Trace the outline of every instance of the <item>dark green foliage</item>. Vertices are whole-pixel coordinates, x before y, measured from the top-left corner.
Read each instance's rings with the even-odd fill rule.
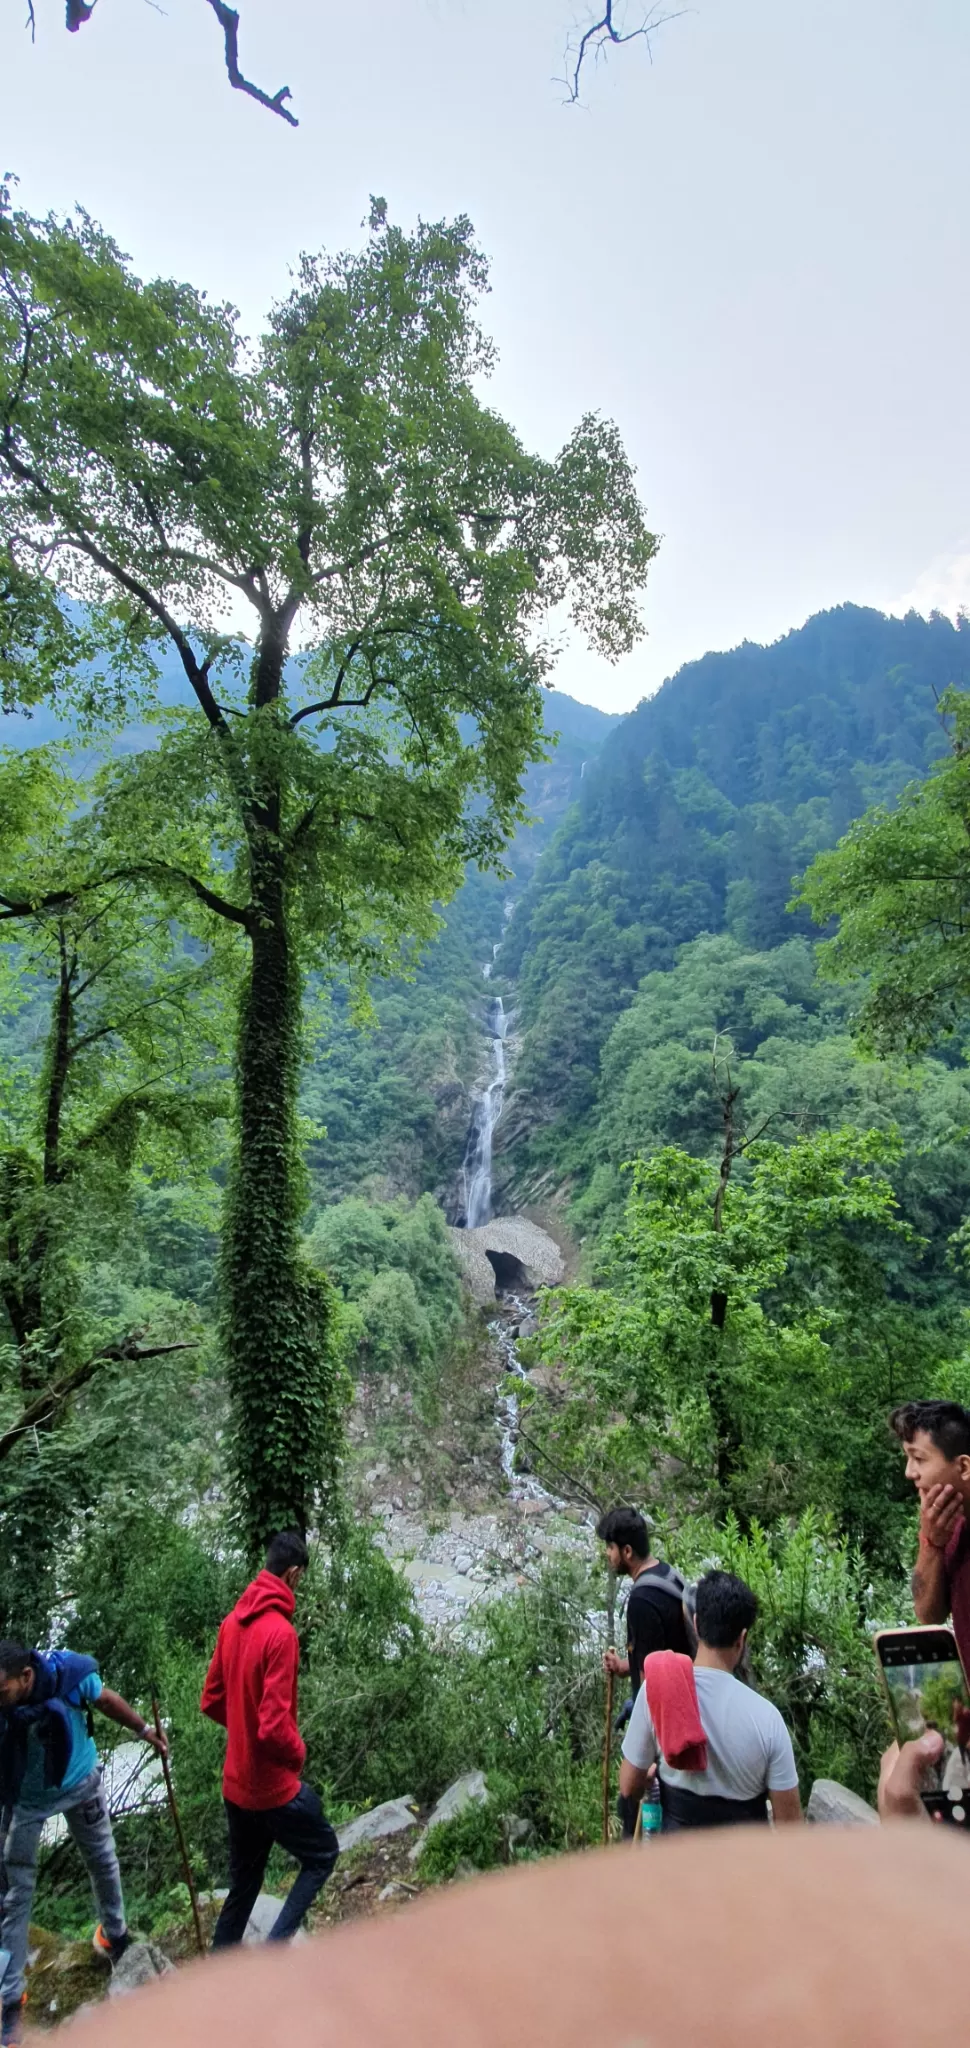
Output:
[[[308,1771],[344,1810],[352,1810],[409,1792],[420,1800],[435,1796],[447,1781],[449,1762],[448,1733],[441,1720],[441,1682],[448,1662],[435,1655],[416,1610],[408,1583],[373,1543],[370,1531],[357,1525],[346,1530],[334,1554],[317,1560],[301,1598],[298,1624],[307,1655],[307,1672],[301,1688],[301,1715],[309,1753]]]
[[[954,1036],[965,1042],[970,999],[970,951],[967,938],[970,877],[967,834],[970,823],[970,695],[953,687],[941,697],[940,714],[950,738],[949,752],[936,762],[926,781],[909,783],[894,810],[879,804],[856,822],[838,847],[820,855],[802,878],[797,904],[806,904],[820,925],[839,917],[839,930],[821,949],[822,970],[838,981],[868,977],[857,1032],[869,1048],[917,1052]],[[943,753],[942,733],[936,751]]]
[[[293,1141],[301,990],[308,969],[363,979],[426,942],[468,859],[495,870],[522,814],[521,774],[543,755],[540,686],[549,664],[536,628],[563,601],[591,644],[613,659],[639,637],[639,598],[655,548],[615,426],[587,413],[553,463],[527,454],[509,427],[475,395],[493,353],[474,316],[488,274],[466,218],[401,232],[375,203],[362,253],[300,258],[293,290],[250,347],[231,313],[188,285],[138,279],[109,237],[88,218],[36,221],[0,191],[0,545],[13,563],[33,562],[36,576],[8,578],[12,697],[20,648],[48,598],[50,522],[57,523],[56,575],[72,596],[123,616],[138,650],[164,645],[178,654],[195,705],[152,754],[118,764],[98,821],[110,838],[129,828],[125,868],[195,915],[205,936],[225,926],[249,954],[238,1032],[236,1146],[225,1233],[222,1316],[242,1517],[253,1546],[269,1527],[331,1509],[340,1448],[325,1296],[301,1264],[296,1229],[303,1183]],[[227,596],[247,606],[253,642],[226,630]]]
[[[321,1212],[308,1241],[307,1254],[326,1273],[348,1303],[343,1328],[364,1370],[399,1374],[406,1385],[415,1385],[441,1369],[463,1327],[463,1307],[459,1272],[441,1213],[429,1195],[412,1206],[403,1201],[375,1206],[354,1197]]]
[[[355,1012],[350,988],[336,984],[321,1026],[316,1057],[307,1064],[300,1104],[323,1131],[309,1141],[307,1157],[313,1194],[320,1201],[334,1201],[361,1188],[371,1195],[443,1193],[455,1179],[463,1155],[469,1111],[469,1083],[480,1057],[479,1018],[483,966],[500,935],[505,884],[472,868],[410,983],[376,980],[370,986],[371,1017],[362,1020]]]
[[[579,799],[541,863],[513,918],[499,961],[501,971],[517,978],[526,1035],[515,1079],[532,1127],[512,1161],[520,1181],[549,1163],[585,1181],[595,1129],[599,1052],[619,1012],[629,1004],[645,974],[672,967],[678,947],[704,933],[731,932],[747,953],[778,947],[809,925],[804,910],[794,919],[787,911],[792,877],[821,846],[831,845],[869,800],[892,798],[941,751],[935,693],[970,676],[970,637],[943,618],[894,620],[846,605],[819,616],[772,647],[746,646],[690,664],[643,704],[609,738],[583,778]]]
[[[286,919],[272,918],[254,934],[252,971],[242,1002],[237,1066],[238,1144],[226,1191],[222,1235],[222,1329],[228,1391],[233,1404],[232,1461],[247,1548],[255,1561],[275,1530],[295,1525],[305,1530],[316,1505],[330,1515],[336,1513],[345,1393],[332,1290],[324,1275],[312,1272],[300,1251],[300,1221],[305,1202],[305,1181],[296,1128],[297,1077],[301,1046],[300,985],[289,951]]]
[[[222,1556],[214,1544],[201,1541],[200,1535],[145,1499],[132,1495],[113,1504],[110,1515],[88,1517],[71,1577],[71,1642],[98,1658],[106,1683],[130,1698],[146,1701],[154,1690],[166,1704],[166,1679],[170,1666],[191,1657],[209,1659],[221,1619],[235,1601],[246,1579],[241,1555]]]
[[[890,1569],[898,1556],[901,1471],[882,1418],[891,1402],[932,1382],[951,1345],[960,1349],[962,1328],[926,1326],[905,1298],[904,1277],[896,1300],[886,1283],[897,1243],[907,1246],[910,1234],[898,1217],[889,1175],[900,1153],[897,1134],[851,1130],[796,1137],[787,1147],[763,1138],[746,1153],[738,1128],[729,1125],[721,1169],[669,1146],[636,1163],[623,1226],[615,1239],[605,1286],[564,1288],[551,1296],[540,1325],[537,1355],[561,1366],[562,1392],[535,1395],[532,1420],[553,1457],[601,1498],[622,1497],[737,1511],[745,1523],[818,1508],[829,1511]],[[664,1469],[671,1454],[677,1461],[677,1480]]]
[[[514,1780],[491,1773],[486,1801],[474,1801],[452,1819],[438,1824],[429,1834],[418,1859],[417,1874],[424,1883],[446,1882],[471,1870],[487,1870],[508,1859],[507,1845],[508,1837],[503,1824],[507,1814],[513,1811],[518,1789]]]

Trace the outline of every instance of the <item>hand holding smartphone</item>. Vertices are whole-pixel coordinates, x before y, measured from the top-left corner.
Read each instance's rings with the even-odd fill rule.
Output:
[[[970,1692],[953,1633],[946,1627],[915,1627],[911,1629],[879,1631],[874,1640],[898,1744],[919,1739],[928,1729],[938,1730],[944,1743],[941,1758],[921,1796],[923,1805],[933,1819],[970,1830]]]

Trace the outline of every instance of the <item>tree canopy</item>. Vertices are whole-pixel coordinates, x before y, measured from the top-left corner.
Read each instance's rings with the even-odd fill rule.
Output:
[[[953,687],[940,700],[941,716],[949,724],[950,748],[924,780],[906,785],[895,808],[876,806],[864,813],[835,848],[820,852],[802,877],[796,902],[808,906],[816,922],[825,926],[838,917],[838,930],[819,947],[821,971],[840,982],[866,978],[858,1028],[865,1043],[880,1050],[920,1051],[966,1027],[970,995],[970,695]]]
[[[270,1528],[306,1519],[336,1488],[339,1399],[326,1287],[302,1257],[298,1232],[305,1187],[296,1119],[303,973],[386,969],[429,937],[469,858],[493,868],[522,813],[521,771],[543,751],[540,686],[553,660],[542,621],[563,602],[595,648],[613,658],[635,643],[643,582],[655,548],[615,426],[587,414],[554,461],[530,454],[475,391],[493,356],[474,311],[487,274],[467,220],[396,229],[377,200],[362,253],[300,259],[295,287],[256,342],[241,336],[234,313],[185,284],[139,281],[109,237],[89,219],[34,221],[5,203],[0,219],[0,546],[9,565],[2,639],[12,699],[36,691],[29,650],[37,610],[53,606],[69,632],[68,598],[125,643],[143,676],[163,643],[175,649],[196,706],[149,753],[116,762],[98,806],[105,847],[126,841],[127,872],[151,884],[206,942],[227,927],[248,951],[236,1055],[236,1139],[223,1236],[224,1327],[239,1486],[253,1547]],[[249,614],[252,644],[235,622]]]

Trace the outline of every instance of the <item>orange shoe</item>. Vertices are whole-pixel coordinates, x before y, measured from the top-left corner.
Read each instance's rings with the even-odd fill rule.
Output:
[[[96,1955],[107,1960],[113,1965],[118,1962],[130,1944],[131,1938],[127,1928],[122,1935],[113,1939],[107,1936],[101,1924],[99,1923],[92,1938],[92,1946]]]

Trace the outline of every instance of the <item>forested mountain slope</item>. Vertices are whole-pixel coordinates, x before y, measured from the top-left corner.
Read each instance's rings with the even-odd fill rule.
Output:
[[[481,1027],[482,969],[500,939],[509,902],[522,892],[552,834],[579,793],[585,774],[607,735],[624,721],[552,690],[545,699],[545,725],[550,736],[549,759],[529,768],[524,785],[531,821],[519,831],[508,855],[509,880],[473,871],[445,916],[442,933],[420,962],[412,983],[397,980],[372,985],[373,1018],[368,1029],[355,1022],[346,990],[336,988],[302,1089],[304,1106],[318,1129],[308,1153],[315,1201],[324,1204],[361,1189],[376,1199],[432,1191],[447,1207],[463,1153],[471,1112],[472,1090],[482,1055]]]
[[[942,617],[894,619],[848,604],[815,617],[771,647],[745,645],[687,665],[610,734],[515,912],[498,957],[497,971],[515,984],[521,1043],[504,1130],[503,1172],[508,1199],[525,1199],[560,1185],[582,1190],[601,1172],[594,1210],[616,1200],[615,1166],[639,1147],[685,1141],[684,1098],[700,1089],[691,1127],[692,1148],[717,1137],[717,1103],[696,1062],[709,1066],[712,1030],[740,1032],[749,1055],[765,1042],[822,1041],[841,1029],[838,1003],[811,991],[812,969],[807,918],[786,911],[793,876],[873,801],[890,800],[944,750],[935,697],[949,684],[970,682],[970,632]],[[693,984],[689,1023],[682,1014],[658,1025],[664,980],[677,961],[678,984]],[[825,1120],[848,1114],[847,1098],[860,1084],[847,1045],[845,1085],[827,1099]],[[642,1059],[662,1060],[664,1044],[672,1094],[645,1085]],[[761,994],[751,1007],[750,991],[761,976]],[[726,936],[713,950],[703,934]]]

